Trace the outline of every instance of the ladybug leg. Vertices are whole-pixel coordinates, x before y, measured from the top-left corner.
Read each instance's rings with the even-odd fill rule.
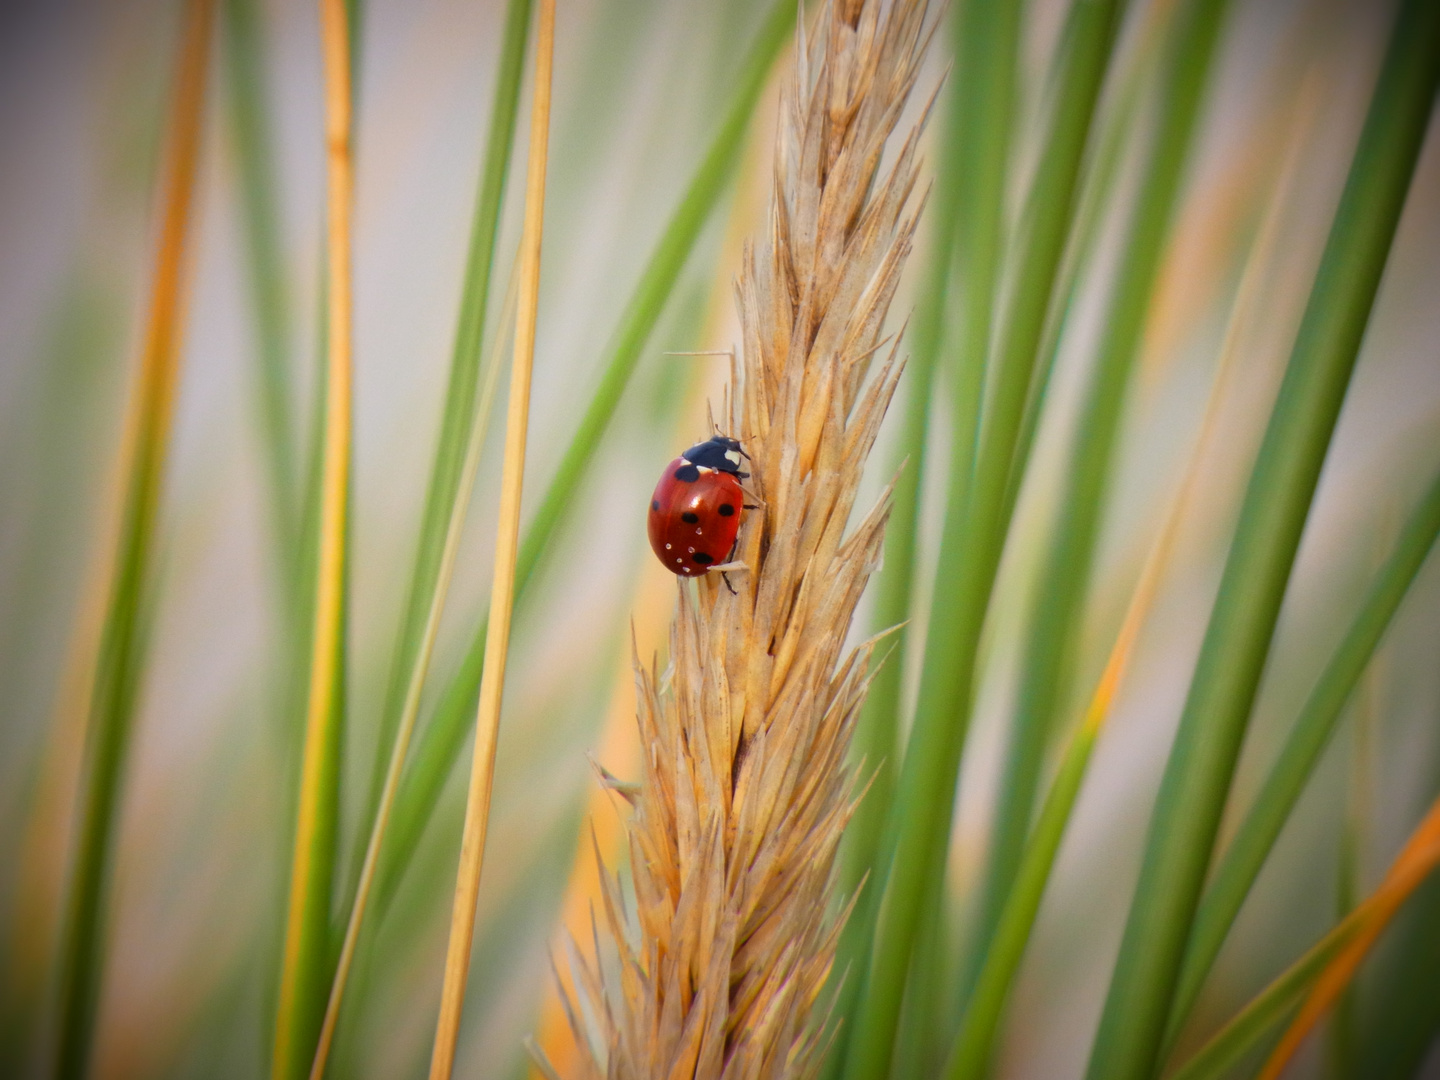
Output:
[[[728,564],[734,559],[738,546],[739,541],[738,535],[726,557],[725,563]],[[732,595],[738,595],[728,578],[727,571],[721,570],[721,577],[727,587]]]

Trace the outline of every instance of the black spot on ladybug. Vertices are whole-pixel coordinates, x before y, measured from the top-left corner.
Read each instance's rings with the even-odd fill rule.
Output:
[[[673,475],[677,481],[692,483],[698,480],[700,474],[698,468],[693,464],[687,462],[675,471]]]
[[[718,512],[721,516],[726,517],[733,516],[735,512],[733,504],[725,503],[718,508]]]
[[[705,566],[715,561],[712,556],[703,552],[697,552],[691,557],[695,562]]]
[[[693,524],[698,522],[698,515],[689,511],[681,513],[682,521]]]
[[[652,511],[658,511],[660,507],[659,506],[658,500],[652,500],[650,505]]]

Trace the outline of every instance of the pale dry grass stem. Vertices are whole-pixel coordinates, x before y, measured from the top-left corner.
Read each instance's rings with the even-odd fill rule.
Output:
[[[833,912],[834,856],[856,796],[855,776],[845,763],[853,725],[864,696],[873,641],[844,652],[855,606],[880,557],[889,492],[845,535],[864,465],[902,369],[895,344],[882,341],[883,325],[915,233],[918,123],[882,173],[881,157],[913,86],[932,27],[922,1],[836,0],[823,8],[810,38],[798,37],[795,84],[782,106],[769,237],[747,249],[737,290],[745,340],[724,411],[750,457],[752,508],[740,530],[732,594],[713,572],[692,585],[681,579],[668,678],[635,665],[643,771],[628,834],[636,910],[628,917],[617,878],[606,872],[600,923],[619,956],[618,970],[574,958],[579,994],[605,1048],[592,1046],[576,1008],[570,1015],[578,1041],[592,1049],[584,1073],[612,1078],[813,1076],[824,1048],[825,1024],[811,1015],[831,968],[840,920]]]
[[[551,107],[555,27],[555,0],[540,0],[539,6],[524,218],[519,259],[519,285],[494,566],[483,677],[479,689],[475,740],[439,1013],[429,1071],[430,1080],[447,1080],[453,1072],[475,929],[477,901],[487,830],[515,586],[520,514],[526,456],[529,406],[537,321]]]

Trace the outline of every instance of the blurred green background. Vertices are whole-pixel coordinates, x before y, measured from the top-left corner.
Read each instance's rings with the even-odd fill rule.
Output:
[[[104,1077],[255,1077],[268,1071],[300,733],[291,624],[293,541],[279,531],[255,308],[236,82],[256,93],[266,134],[259,166],[274,202],[281,305],[272,326],[285,387],[289,453],[303,464],[312,435],[324,245],[319,29],[313,5],[232,0],[222,13],[205,115],[179,396],[143,620],[148,636],[105,898],[103,979],[91,1072]],[[1148,551],[1190,457],[1226,342],[1232,362],[1181,532],[1081,793],[1016,983],[994,1066],[999,1077],[1082,1076],[1125,922],[1150,814],[1250,473],[1365,117],[1396,7],[1371,0],[1235,0],[1224,13],[1122,412],[1093,563],[1045,740],[1045,777],[1090,695]],[[55,1031],[55,962],[85,724],[74,708],[86,621],[95,621],[117,482],[117,453],[153,265],[163,131],[181,11],[177,2],[7,4],[0,17],[0,758],[0,1074],[47,1076]],[[520,1040],[548,1023],[560,917],[589,806],[620,819],[596,790],[586,752],[625,775],[631,619],[644,657],[664,648],[673,588],[643,542],[644,503],[664,461],[707,434],[706,401],[719,413],[726,360],[664,354],[739,345],[732,295],[743,239],[764,231],[777,93],[788,42],[664,304],[517,614],[459,1072],[508,1079],[528,1069]],[[366,0],[358,34],[354,476],[338,899],[353,881],[385,700],[443,402],[504,15],[500,2]],[[544,261],[525,507],[536,507],[589,405],[642,272],[720,126],[769,7],[759,0],[562,0],[560,8]],[[989,611],[941,898],[935,1014],[906,1038],[948,1049],[986,865],[1045,554],[1067,489],[1069,457],[1147,154],[1168,104],[1155,88],[1163,41],[1182,0],[1132,0],[1123,10],[1088,149],[1066,258],[1073,289],[1050,303],[1054,374],[1034,391],[1035,436]],[[1431,123],[1305,532],[1221,831],[1232,832],[1440,458],[1440,150]],[[1372,889],[1440,786],[1440,569],[1419,573],[1219,957],[1182,1046],[1197,1045]],[[454,770],[391,902],[374,912],[347,1001],[331,1076],[422,1076],[428,1059],[463,803],[464,769]],[[1390,930],[1328,1038],[1311,1044],[1291,1075],[1440,1075],[1440,1008],[1410,1008],[1440,981],[1440,889],[1432,882]],[[963,256],[936,295],[935,209],[956,177],[940,164],[953,101],[948,88],[927,134],[933,202],[893,316],[896,328],[928,300],[942,312],[916,536],[916,578],[897,714],[903,732],[917,690],[946,496],[968,267]],[[1067,0],[1032,0],[1019,11],[1013,122],[1002,175],[1001,252],[1016,251],[1019,213],[1042,151]],[[492,421],[420,718],[422,734],[485,612],[503,423]],[[518,233],[528,81],[492,275],[487,341],[497,336]],[[867,478],[866,506],[898,466],[904,401],[897,402]],[[235,18],[254,19],[253,81],[236,80]],[[948,25],[931,49],[922,97],[956,59]],[[996,307],[1016,285],[1002,254]]]

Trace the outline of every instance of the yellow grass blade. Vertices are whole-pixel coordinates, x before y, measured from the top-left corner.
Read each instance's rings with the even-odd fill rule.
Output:
[[[338,776],[337,726],[341,719],[335,704],[340,684],[352,415],[351,230],[353,180],[351,63],[348,12],[344,0],[320,0],[320,16],[324,71],[325,135],[327,174],[327,350],[318,555],[311,663],[301,781],[273,1059],[273,1075],[278,1080],[302,1074],[311,1057],[310,1043],[327,980],[329,907],[334,855],[334,791]]]
[[[523,235],[521,240],[520,289],[512,366],[495,560],[484,668],[479,697],[475,743],[439,1016],[430,1070],[431,1080],[448,1080],[452,1072],[468,972],[488,815],[512,608],[538,298],[553,63],[555,0],[540,0]]]
[[[324,1074],[344,995],[379,862],[379,857],[418,713],[420,701],[444,610],[447,593],[464,529],[469,500],[485,439],[501,366],[496,343],[491,343],[484,363],[486,368],[460,473],[457,495],[447,527],[434,589],[406,694],[374,821],[369,837],[357,886],[310,1073],[311,1080],[321,1080]],[[517,278],[513,273],[497,328],[507,328],[514,314]]]
[[[1355,912],[1365,923],[1339,955],[1322,971],[1304,1004],[1261,1071],[1258,1080],[1277,1080],[1306,1036],[1346,988],[1373,945],[1407,898],[1426,878],[1440,861],[1440,798],[1437,799],[1396,858],[1381,885]]]

